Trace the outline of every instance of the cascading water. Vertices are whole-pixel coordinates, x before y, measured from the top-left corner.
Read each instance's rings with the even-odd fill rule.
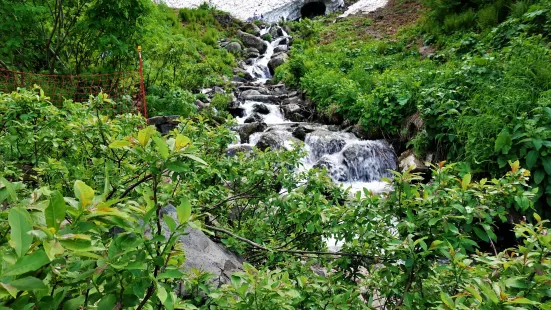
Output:
[[[285,118],[282,112],[280,93],[273,87],[264,84],[271,76],[268,66],[277,47],[289,41],[289,36],[279,27],[276,32],[267,28],[261,31],[261,36],[267,33],[277,33],[278,37],[271,42],[264,41],[269,45],[266,52],[247,67],[247,71],[256,79],[249,84],[239,86],[237,95],[241,101],[237,109],[240,111],[236,117],[239,124],[238,132],[241,137],[242,131],[247,132],[245,143],[232,146],[236,150],[252,148],[268,141],[272,142],[271,148],[285,148],[289,149],[296,143],[301,142],[296,137],[296,133],[300,128],[304,134],[300,139],[304,141],[304,147],[308,154],[302,161],[302,169],[307,170],[314,168],[325,168],[331,176],[334,182],[348,187],[354,192],[366,189],[374,193],[379,193],[389,190],[388,184],[381,181],[382,177],[392,178],[391,170],[396,170],[396,157],[391,146],[384,140],[370,141],[360,140],[352,133],[331,130],[330,126],[320,124],[293,122]],[[326,242],[330,250],[338,251],[341,242],[330,238]],[[295,104],[288,102],[287,107]],[[253,129],[252,134],[246,129]]]

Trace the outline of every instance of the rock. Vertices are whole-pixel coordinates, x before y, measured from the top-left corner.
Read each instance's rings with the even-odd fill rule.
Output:
[[[261,95],[262,94],[258,91],[254,89],[249,89],[251,90],[246,90],[241,92],[240,96],[241,98],[245,97]]]
[[[281,45],[277,46],[274,50],[274,53],[287,52],[288,52],[289,49],[287,45]]]
[[[347,169],[343,166],[336,163],[328,156],[324,156],[312,167],[317,168],[326,168],[329,173],[335,181],[344,182],[348,181],[348,173]]]
[[[304,117],[301,112],[301,108],[299,105],[295,104],[290,104],[282,106],[282,110],[285,117],[290,120],[296,122],[300,122],[304,121]]]
[[[425,165],[414,153],[411,149],[404,152],[400,155],[398,159],[399,167],[400,171],[404,172],[408,170],[408,169],[412,169],[412,172],[425,174],[430,172],[430,168]]]
[[[177,120],[181,117],[177,115],[172,115],[174,116],[159,116],[153,117],[148,119],[150,125],[155,125],[156,129],[163,135],[167,134],[171,131],[178,127],[179,123],[179,120]]]
[[[242,48],[240,43],[238,42],[231,42],[224,46],[224,48],[228,51],[233,54],[239,54],[242,52]]]
[[[316,159],[318,159],[325,155],[329,155],[337,153],[343,150],[347,140],[353,137],[351,134],[340,133],[336,133],[323,129],[318,128],[310,133],[306,138],[306,142],[310,147],[311,151],[311,155]]]
[[[247,153],[252,152],[253,149],[252,146],[248,145],[233,145],[235,146],[230,146],[226,151],[226,155],[227,157],[231,157],[235,156],[239,153]]]
[[[260,36],[261,30],[256,24],[252,23],[248,23],[245,28],[246,32],[252,34],[256,36]]]
[[[257,86],[245,85],[244,86],[240,86],[239,85],[238,90],[242,92],[242,93],[249,90],[254,90],[258,92],[259,94],[263,94],[266,95],[270,93],[266,88]]]
[[[218,86],[215,86],[213,89],[214,94],[220,94],[218,93],[224,94],[225,92],[226,91],[222,88]]]
[[[204,104],[201,100],[197,100],[196,99],[195,104],[199,111],[200,111],[208,107],[210,105],[205,103]]]
[[[250,66],[251,64],[252,66],[255,62],[255,58],[249,58],[245,60],[245,63]]]
[[[281,46],[283,45],[288,46],[290,42],[289,38],[285,38],[283,39],[279,42],[280,47]]]
[[[246,112],[245,109],[239,104],[241,103],[236,100],[234,100],[229,104],[228,108],[228,112],[234,117],[242,117],[244,116]]]
[[[248,54],[251,53],[261,54],[260,53],[260,51],[258,49],[254,48],[247,48],[243,51]]]
[[[259,122],[257,123],[250,123],[241,125],[238,129],[238,132],[240,137],[241,143],[249,143],[249,137],[253,134],[259,132],[263,132],[267,129],[267,125],[264,123]]]
[[[275,69],[284,63],[288,61],[289,57],[288,55],[284,53],[280,53],[273,56],[269,62],[268,65],[270,72],[273,75],[275,73]]]
[[[257,113],[253,113],[253,114],[246,118],[244,122],[245,123],[253,123],[262,122],[265,120]]]
[[[314,129],[308,126],[300,125],[294,129],[292,133],[293,136],[298,139],[304,142],[307,134],[312,132],[315,131]]]
[[[260,114],[264,114],[265,115],[270,113],[270,109],[264,104],[254,104],[253,107],[253,111]]]
[[[242,77],[235,75],[232,77],[232,81],[234,82],[241,83],[245,83],[248,81]]]
[[[257,49],[260,53],[260,54],[264,54],[266,51],[268,47],[266,42],[265,42],[261,39],[253,35],[246,33],[242,31],[238,31],[238,36],[246,47],[249,47]]]
[[[284,33],[282,28],[278,26],[273,26],[270,30],[269,32],[272,38],[275,39],[284,36]]]
[[[200,230],[192,228],[188,226],[185,230],[186,234],[179,237],[178,242],[182,247],[185,254],[186,259],[182,267],[186,272],[192,272],[192,270],[198,270],[209,273],[214,275],[213,281],[215,286],[219,286],[231,282],[231,275],[236,272],[243,270],[243,265],[244,259],[234,254],[221,244],[216,243],[210,239]],[[163,217],[167,216],[173,218],[177,225],[179,224],[176,208],[170,204],[160,210]],[[171,234],[164,220],[162,223],[162,231],[167,241]],[[151,235],[151,227],[146,227],[146,234]]]
[[[244,100],[255,101],[267,103],[276,103],[278,102],[278,98],[276,96],[268,95],[243,95],[242,93],[241,98]]]
[[[249,72],[244,69],[238,68],[234,68],[233,71],[234,74],[240,76],[242,76],[245,80],[246,81],[253,81],[254,79],[254,78]]]
[[[349,181],[354,181],[371,182],[379,180],[382,177],[391,177],[392,175],[388,170],[396,170],[396,158],[392,148],[386,141],[382,141],[362,141],[358,143],[348,145],[342,150],[343,162],[349,170]]]
[[[263,151],[264,151],[269,148],[272,150],[278,150],[284,147],[284,142],[282,138],[275,132],[266,132],[268,133],[263,134],[260,138],[256,145],[256,147]]]

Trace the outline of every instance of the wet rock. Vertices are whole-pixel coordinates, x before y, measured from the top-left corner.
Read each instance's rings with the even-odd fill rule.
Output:
[[[430,168],[425,165],[422,160],[421,160],[415,155],[413,150],[407,150],[400,155],[398,159],[400,171],[404,172],[410,169],[415,173],[421,173],[423,174],[430,173]]]
[[[284,145],[284,141],[283,140],[277,132],[268,132],[264,134],[260,137],[260,138],[256,145],[256,147],[263,151],[264,151],[269,148],[271,149],[269,150],[277,150],[282,149]]]
[[[248,145],[233,145],[235,146],[230,146],[226,151],[226,155],[227,157],[231,157],[235,156],[239,153],[247,153],[252,152],[253,148],[252,146]]]
[[[278,102],[278,98],[276,96],[268,95],[245,95],[241,94],[243,95],[241,96],[243,100],[256,101],[266,103],[276,103]]]
[[[396,170],[396,158],[392,149],[388,143],[380,141],[361,141],[356,143],[347,145],[342,151],[343,161],[346,166],[349,170],[349,181],[354,181],[371,182],[379,180],[380,177],[391,177],[389,170]]]
[[[245,119],[244,123],[249,124],[247,123],[252,123],[263,122],[264,120],[258,113],[254,113],[250,115],[250,116]]]
[[[289,50],[288,46],[284,45],[280,45],[278,46],[274,49],[274,53],[286,52],[290,51]]]
[[[266,88],[257,86],[243,85],[244,86],[239,86],[238,89],[240,91],[243,93],[246,91],[250,90],[254,90],[258,92],[259,94],[263,94],[265,95],[270,93]]]
[[[240,97],[242,98],[246,97],[253,96],[261,95],[262,94],[258,91],[254,89],[249,89],[251,90],[246,90],[241,92]]]
[[[282,106],[282,110],[286,118],[292,121],[299,122],[304,121],[304,117],[301,113],[301,108],[299,105],[295,104],[290,104]]]
[[[253,111],[260,114],[264,114],[265,115],[270,113],[270,109],[264,104],[254,104],[253,107]]]
[[[319,169],[325,168],[335,181],[341,182],[345,182],[348,181],[348,171],[344,166],[334,162],[329,156],[324,156],[312,167],[317,168],[321,168]]]
[[[238,132],[240,137],[241,143],[249,143],[249,137],[253,134],[259,132],[263,132],[267,129],[267,125],[264,123],[258,122],[256,123],[250,123],[241,125],[238,129]]]
[[[289,38],[286,38],[282,39],[279,43],[279,45],[284,45],[288,46],[290,44],[290,40]]]
[[[310,146],[311,151],[311,155],[314,159],[318,159],[325,155],[329,155],[337,153],[342,151],[347,142],[346,141],[352,136],[341,133],[336,133],[329,131],[325,129],[317,129],[311,133],[307,135],[306,140],[307,144]]]
[[[279,54],[274,55],[269,62],[268,65],[269,70],[272,75],[275,73],[275,69],[286,62],[287,62],[289,58],[287,54],[283,53],[279,53]]]
[[[234,68],[233,71],[234,74],[242,77],[246,80],[244,81],[253,81],[254,79],[254,78],[249,72],[244,69],[240,68]]]
[[[294,129],[292,133],[293,137],[294,137],[304,142],[307,134],[312,132],[316,130],[308,126],[300,125]]]
[[[232,77],[232,81],[238,83],[246,83],[247,81],[247,80],[240,76],[235,75]]]
[[[218,86],[215,86],[213,89],[214,94],[218,94],[219,93],[224,94],[225,92],[226,91],[222,88]]]
[[[228,108],[228,112],[234,117],[244,117],[246,112],[245,109],[241,107],[239,102],[237,100],[233,100],[229,105]]]
[[[278,26],[273,26],[270,30],[270,32],[269,32],[272,38],[275,39],[284,36],[284,33],[282,28]]]
[[[224,46],[224,48],[228,51],[233,54],[239,54],[242,52],[242,48],[240,43],[236,42],[231,42]]]
[[[240,31],[238,31],[238,36],[246,47],[254,48],[258,50],[260,54],[264,54],[266,51],[268,47],[267,43],[262,40],[262,39],[250,34]]]

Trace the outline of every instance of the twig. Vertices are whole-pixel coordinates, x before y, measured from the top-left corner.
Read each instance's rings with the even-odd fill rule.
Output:
[[[367,258],[374,261],[378,258],[356,253],[342,252],[333,252],[311,251],[292,250],[280,249],[271,249],[245,238],[239,236],[227,230],[209,225],[205,225],[205,227],[211,230],[221,232],[233,237],[234,238],[246,243],[256,248],[261,249],[266,251],[292,254],[305,255],[320,255],[341,256],[358,257]]]

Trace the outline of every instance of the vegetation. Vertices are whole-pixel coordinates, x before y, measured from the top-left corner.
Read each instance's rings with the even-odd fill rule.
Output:
[[[539,212],[549,214],[547,206],[551,205],[551,162],[547,159],[551,146],[549,127],[551,123],[551,109],[549,93],[551,89],[551,72],[548,65],[551,60],[551,54],[549,49],[551,5],[547,0],[536,3],[498,1],[476,5],[470,2],[444,1],[429,1],[427,14],[418,24],[405,29],[394,38],[379,40],[370,38],[354,19],[336,23],[327,23],[322,30],[318,22],[302,21],[293,25],[299,39],[293,48],[291,61],[278,70],[277,77],[287,83],[300,87],[316,102],[318,111],[329,119],[345,119],[360,123],[368,132],[382,132],[386,135],[404,135],[406,118],[420,112],[426,128],[411,142],[419,154],[436,153],[440,158],[467,163],[480,178],[489,175],[496,176],[503,173],[508,161],[520,160],[523,166],[534,171],[532,185],[539,188],[536,198]],[[420,55],[418,41],[439,49],[427,57]],[[336,39],[334,33],[342,33]]]
[[[197,88],[224,84],[223,77],[231,74],[234,57],[216,46],[218,38],[231,35],[240,25],[224,14],[204,5],[197,9],[176,12],[149,2],[91,1],[65,3],[45,1],[0,3],[0,11],[13,23],[0,25],[0,33],[10,39],[0,52],[6,66],[41,72],[97,72],[133,68],[135,44],[144,46],[150,109],[154,115],[181,115],[179,127],[164,136],[142,118],[113,108],[132,102],[114,102],[103,93],[83,103],[67,101],[57,108],[39,86],[0,94],[0,309],[297,309],[551,309],[551,239],[548,210],[551,176],[551,80],[549,44],[551,4],[546,0],[538,2],[461,2],[442,0],[426,3],[427,12],[420,22],[392,37],[380,40],[369,38],[363,28],[373,24],[358,16],[333,24],[323,20],[304,20],[290,25],[295,31],[291,60],[277,70],[278,78],[307,92],[321,114],[357,122],[368,131],[381,131],[386,135],[403,135],[404,121],[413,114],[422,116],[424,128],[410,144],[419,154],[431,152],[457,163],[440,162],[433,166],[429,183],[413,171],[394,172],[388,193],[355,192],[333,183],[325,170],[300,171],[304,152],[298,144],[293,150],[225,154],[235,137],[232,118],[223,110],[232,101],[231,94],[217,93],[206,108],[199,111],[193,103],[201,98]],[[248,261],[225,285],[215,287],[212,275],[181,267],[187,258],[179,239],[191,229],[201,229]],[[436,50],[431,56],[419,54],[417,43],[420,38]],[[343,246],[337,253],[327,251],[326,239],[342,240]],[[56,16],[74,16],[75,27],[58,21]],[[52,34],[52,48],[44,44],[43,31]],[[75,52],[69,48],[78,43],[88,47]],[[98,40],[87,46],[85,33]],[[502,227],[514,225],[514,233]]]

